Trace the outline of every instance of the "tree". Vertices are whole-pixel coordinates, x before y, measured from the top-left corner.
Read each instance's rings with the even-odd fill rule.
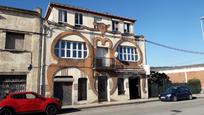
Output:
[[[187,84],[190,88],[193,94],[197,94],[201,92],[202,88],[201,87],[201,81],[198,79],[194,78],[189,80],[188,80]]]
[[[151,71],[150,74],[149,78],[151,81],[156,83],[157,84],[161,86],[165,84],[163,83],[169,82],[167,83],[171,83],[171,81],[170,81],[168,76],[164,73],[154,72],[156,71]]]

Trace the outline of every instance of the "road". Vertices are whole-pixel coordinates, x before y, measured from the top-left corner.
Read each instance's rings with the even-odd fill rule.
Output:
[[[79,110],[75,109],[71,110],[72,111],[68,110],[64,111],[61,115],[204,115],[204,99],[203,99],[199,98],[201,99],[188,100],[184,101],[172,102],[162,102],[158,101],[156,102],[152,102],[136,104],[121,105],[105,107],[92,108]]]

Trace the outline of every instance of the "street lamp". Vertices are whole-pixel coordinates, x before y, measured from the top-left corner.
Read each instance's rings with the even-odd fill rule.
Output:
[[[200,19],[201,26],[202,36],[203,41],[204,39],[204,31],[203,27],[204,17],[203,15]]]

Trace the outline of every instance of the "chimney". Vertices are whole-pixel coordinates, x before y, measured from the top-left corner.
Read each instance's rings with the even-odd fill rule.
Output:
[[[40,16],[42,16],[42,9],[39,7],[38,7],[34,10],[39,13]]]

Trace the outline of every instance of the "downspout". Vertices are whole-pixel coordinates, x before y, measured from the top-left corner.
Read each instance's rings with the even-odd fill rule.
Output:
[[[41,63],[41,69],[40,84],[40,91],[41,95],[44,95],[45,97],[45,74],[46,60],[46,34],[47,36],[46,32],[47,33],[44,19],[42,22],[43,24],[42,28],[43,26],[43,30],[42,33],[43,31],[42,43],[42,47],[41,56],[42,54]]]
[[[40,35],[39,42],[40,42],[39,45],[39,56],[38,61],[39,65],[38,63],[39,67],[38,82],[37,88],[38,86],[37,90],[39,90],[37,92],[41,94],[42,94],[42,81],[43,75],[42,77],[43,68],[43,64],[42,60],[43,56],[43,46],[42,48],[43,44],[43,37],[44,39],[43,35],[44,37],[43,28],[43,22],[42,13],[42,9],[40,8],[36,8],[36,10],[39,14],[40,26],[40,32],[39,37]]]

